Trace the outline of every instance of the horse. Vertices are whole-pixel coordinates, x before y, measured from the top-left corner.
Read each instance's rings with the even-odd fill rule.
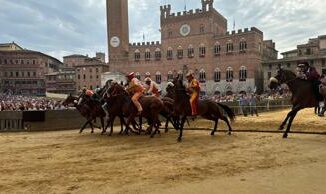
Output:
[[[109,96],[107,100],[110,104],[116,106],[118,111],[128,117],[125,132],[127,135],[130,128],[129,126],[134,120],[137,115],[137,111],[134,105],[131,100],[131,98],[125,89],[121,85],[117,84],[113,84],[108,92]],[[140,102],[143,108],[143,111],[139,118],[145,117],[150,125],[147,131],[150,132],[154,128],[156,129],[151,133],[151,137],[154,137],[157,132],[159,133],[159,128],[160,124],[159,117],[159,113],[163,110],[164,106],[162,100],[156,97],[152,96],[145,96],[140,98]],[[139,134],[141,131],[141,124],[142,122],[140,118],[140,123]]]
[[[235,119],[235,115],[231,109],[227,106],[207,99],[205,100],[199,100],[198,105],[198,111],[199,115],[208,120],[211,120],[215,122],[214,128],[211,132],[211,135],[214,136],[217,130],[218,120],[220,119],[224,121],[228,126],[228,134],[231,136],[232,128],[228,119],[220,110],[221,107],[224,110],[232,123]],[[174,106],[174,110],[176,114],[181,116],[181,124],[180,124],[178,141],[179,143],[182,139],[183,130],[185,121],[188,116],[192,116],[191,108],[190,103],[190,97],[187,92],[187,90],[183,83],[183,79],[176,78],[173,83],[174,83],[174,88],[175,94],[174,99],[175,103]]]
[[[311,81],[301,79],[296,76],[296,74],[291,71],[280,68],[277,72],[276,76],[271,78],[269,82],[269,88],[273,90],[279,88],[282,84],[286,84],[289,88],[292,93],[291,101],[292,105],[292,109],[287,115],[285,119],[280,126],[278,130],[283,130],[287,123],[287,127],[283,135],[283,138],[287,138],[293,121],[299,111],[306,108],[310,108],[318,106],[320,98],[314,94],[313,85]]]
[[[82,133],[84,129],[85,129],[87,125],[90,125],[91,129],[91,133],[94,133],[94,127],[92,121],[96,119],[96,117],[100,117],[99,116],[92,113],[92,110],[90,106],[86,104],[78,104],[79,98],[79,97],[72,96],[71,94],[67,96],[67,98],[61,103],[65,106],[73,105],[80,113],[83,117],[87,119],[86,123],[84,124],[80,130],[80,133]],[[104,115],[99,115],[102,116]],[[102,126],[103,128],[103,123]]]

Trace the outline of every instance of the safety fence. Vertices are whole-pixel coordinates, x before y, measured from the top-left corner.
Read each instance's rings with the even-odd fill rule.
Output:
[[[0,111],[0,132],[9,131],[51,131],[56,130],[79,129],[87,120],[81,116],[77,110],[51,110],[49,111]],[[256,107],[258,112],[264,112],[271,111],[288,108],[291,106],[288,100],[274,100],[272,101],[263,101],[259,102],[256,106],[239,106],[239,102],[233,102],[221,103],[229,106],[233,110],[235,114],[240,115],[244,113],[250,114],[248,113]]]

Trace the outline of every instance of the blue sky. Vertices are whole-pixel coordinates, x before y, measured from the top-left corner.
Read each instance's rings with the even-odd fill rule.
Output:
[[[62,60],[62,56],[73,54],[88,54],[93,57],[96,51],[107,52],[106,25],[106,0],[0,0],[0,25],[1,27],[0,38],[1,43],[14,41],[26,48],[43,52]],[[237,29],[255,26],[264,32],[265,39],[273,39],[276,43],[277,49],[282,52],[295,48],[297,44],[305,43],[309,38],[313,38],[319,35],[326,34],[326,21],[325,16],[326,4],[326,0],[214,0],[214,7],[223,15],[228,19],[230,29],[232,30],[233,22],[235,19]],[[160,18],[159,6],[168,3],[172,5],[172,12],[183,11],[186,3],[188,9],[195,9],[201,7],[201,0],[129,0],[129,10],[130,42],[135,42],[142,41],[144,32],[147,41],[153,41],[160,40],[159,26]]]

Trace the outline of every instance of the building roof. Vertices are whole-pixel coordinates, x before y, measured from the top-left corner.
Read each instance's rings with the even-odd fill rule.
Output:
[[[88,58],[88,56],[78,54],[75,54],[71,55],[65,56],[62,58]]]
[[[11,45],[13,45],[20,49],[20,50],[24,50],[24,49],[14,42],[10,43],[0,43],[0,47],[11,47]]]
[[[8,54],[6,53],[15,54],[37,54],[42,56],[45,57],[49,58],[61,64],[63,63],[59,60],[49,55],[45,54],[41,52],[30,50],[24,49],[26,50],[20,50],[4,51],[0,51],[0,53],[3,53]]]
[[[290,53],[297,53],[297,49],[295,49],[281,53],[283,55]]]

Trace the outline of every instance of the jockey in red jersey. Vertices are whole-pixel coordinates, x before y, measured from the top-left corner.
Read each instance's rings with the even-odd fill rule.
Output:
[[[144,88],[139,80],[135,77],[135,73],[133,72],[128,75],[127,74],[127,78],[129,83],[127,88],[127,92],[131,95],[132,95],[132,101],[136,107],[138,111],[139,116],[143,110],[143,109],[140,103],[139,102],[140,97],[143,95],[144,89]]]
[[[153,81],[150,77],[146,77],[148,78],[144,78],[146,79],[144,80],[146,85],[145,86],[145,93],[149,93],[148,94],[156,97],[160,97],[160,90],[158,84]]]
[[[186,76],[186,77],[188,81],[188,91],[189,91],[191,96],[190,99],[190,103],[192,112],[192,116],[194,116],[198,115],[198,104],[200,91],[200,87],[199,83],[194,77],[193,73],[191,72],[189,72]]]

